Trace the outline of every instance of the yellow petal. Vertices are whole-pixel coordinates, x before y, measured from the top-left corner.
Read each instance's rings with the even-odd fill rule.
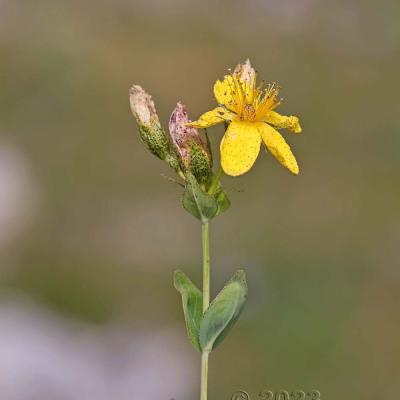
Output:
[[[217,124],[226,121],[231,121],[233,117],[232,113],[227,110],[223,107],[216,107],[216,108],[201,115],[199,119],[195,121],[189,123],[186,125],[198,128],[206,128]]]
[[[220,145],[221,157],[221,164],[225,173],[232,176],[237,176],[245,173],[252,167],[260,151],[261,139],[260,133],[255,123],[239,121],[232,121],[229,125]]]
[[[284,116],[274,111],[269,111],[265,118],[264,117],[265,122],[269,123],[273,125],[278,128],[285,128],[294,133],[301,133],[302,129],[300,125],[298,117],[294,116]]]
[[[237,81],[230,75],[226,75],[223,81],[217,80],[214,86],[214,95],[218,103],[225,106],[227,108],[232,111],[235,111],[236,98],[237,98],[239,90],[237,90]]]
[[[293,174],[297,175],[299,172],[299,168],[296,160],[289,146],[279,132],[269,125],[265,123],[260,123],[256,125],[258,125],[261,136],[263,141],[268,149],[277,160],[284,166],[290,170]]]

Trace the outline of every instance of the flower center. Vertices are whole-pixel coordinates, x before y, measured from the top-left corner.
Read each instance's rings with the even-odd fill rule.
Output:
[[[230,80],[231,94],[232,100],[229,105],[239,118],[240,120],[244,121],[257,122],[262,120],[268,112],[278,106],[280,102],[277,98],[279,91],[279,87],[276,83],[268,84],[266,88],[262,89],[263,81],[257,88],[255,80],[249,81],[248,79],[242,80],[235,76],[232,76],[233,80]]]

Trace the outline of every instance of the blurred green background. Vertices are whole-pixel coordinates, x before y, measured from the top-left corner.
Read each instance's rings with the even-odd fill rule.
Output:
[[[160,176],[174,174],[142,146],[129,108],[128,89],[135,82],[152,94],[164,126],[178,99],[185,103],[193,119],[214,105],[212,84],[248,56],[262,78],[280,83],[284,102],[279,111],[300,116],[304,134],[299,136],[284,134],[299,161],[301,174],[295,178],[263,151],[252,171],[240,178],[222,178],[232,202],[230,210],[211,224],[212,288],[214,295],[238,267],[245,267],[250,294],[240,321],[222,346],[210,358],[210,399],[229,399],[234,390],[247,390],[253,399],[261,390],[320,390],[323,399],[354,398],[366,399],[395,398],[400,388],[400,305],[399,132],[400,2],[300,0],[198,2],[149,0],[56,1],[0,0],[0,327],[10,333],[0,346],[0,397],[6,400],[45,399],[100,399],[94,388],[81,393],[66,371],[77,368],[83,381],[87,379],[78,359],[63,364],[56,356],[44,370],[41,351],[30,352],[37,344],[28,330],[17,328],[25,358],[16,357],[11,347],[16,312],[22,327],[32,327],[38,313],[45,313],[36,335],[46,337],[42,350],[66,333],[68,346],[85,332],[85,341],[79,344],[82,354],[93,346],[94,337],[104,366],[101,376],[108,398],[125,399],[136,397],[135,387],[123,386],[124,362],[136,367],[127,381],[136,380],[151,351],[139,351],[142,341],[156,336],[159,351],[151,356],[159,367],[139,376],[142,398],[198,398],[199,358],[186,339],[179,296],[172,286],[173,269],[180,268],[201,285],[200,223],[182,210],[180,203],[181,188]],[[216,151],[224,129],[217,127],[209,130]],[[63,385],[54,384],[52,369],[63,369]],[[46,377],[38,387],[27,366]],[[123,354],[131,344],[136,350],[125,360]],[[50,398],[48,387],[52,387],[58,395]],[[168,364],[162,353],[169,349]],[[120,391],[110,391],[111,381]]]

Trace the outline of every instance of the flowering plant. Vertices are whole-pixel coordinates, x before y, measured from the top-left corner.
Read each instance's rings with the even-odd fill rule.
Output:
[[[181,270],[175,271],[174,280],[175,287],[181,295],[185,322],[189,338],[195,349],[201,353],[201,381],[200,400],[207,400],[208,364],[209,354],[222,342],[237,320],[243,308],[247,295],[247,287],[244,270],[238,270],[210,304],[210,292],[209,222],[229,208],[230,202],[221,184],[222,173],[233,176],[242,175],[251,169],[256,160],[263,142],[270,153],[285,167],[296,176],[299,172],[298,164],[289,146],[278,130],[284,128],[295,134],[302,133],[298,117],[292,116],[284,116],[274,111],[281,102],[278,98],[279,88],[274,82],[263,88],[264,83],[257,85],[255,71],[248,60],[244,63],[239,65],[221,81],[217,80],[214,86],[214,94],[218,106],[200,116],[198,120],[192,122],[189,118],[185,106],[178,102],[170,118],[168,135],[162,127],[152,99],[140,86],[134,85],[130,90],[130,103],[132,112],[138,125],[140,136],[143,142],[152,153],[173,168],[182,180],[183,187],[182,204],[184,209],[200,221],[202,229],[203,263],[203,285],[200,291]],[[226,131],[220,144],[220,153],[221,165],[217,173],[213,173],[213,158],[207,131],[202,136],[198,129],[210,127],[219,123],[225,123]]]

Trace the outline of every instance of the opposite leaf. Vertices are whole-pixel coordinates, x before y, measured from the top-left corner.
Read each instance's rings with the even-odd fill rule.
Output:
[[[199,333],[200,325],[203,313],[202,312],[202,305],[203,297],[200,291],[182,271],[178,270],[174,272],[174,286],[180,293],[182,297],[182,300],[185,322],[189,338],[193,346],[200,352],[202,352],[199,341]]]
[[[187,181],[185,190],[182,201],[184,208],[191,214],[197,218],[203,221],[207,221],[213,218],[217,213],[218,209],[218,205],[216,200],[211,196],[207,193],[203,191],[192,174],[188,172],[186,175]]]
[[[237,320],[243,307],[247,294],[247,286],[245,278],[245,274],[243,270],[238,270],[231,279],[212,302],[204,314],[200,328],[200,345],[203,351],[209,352],[220,344]]]
[[[216,200],[218,207],[218,209],[216,215],[217,216],[221,214],[225,211],[230,207],[230,201],[228,197],[222,187],[220,180],[220,176],[219,175],[215,175],[209,178],[209,186],[210,188],[208,193]]]
[[[216,199],[218,206],[217,215],[220,215],[230,207],[230,201],[226,194],[222,188],[221,188],[217,191],[216,195]]]

